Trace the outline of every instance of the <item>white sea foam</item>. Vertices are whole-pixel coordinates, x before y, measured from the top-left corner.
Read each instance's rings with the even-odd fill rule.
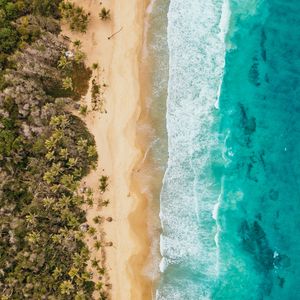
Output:
[[[216,232],[214,239],[217,249],[216,255],[217,255],[216,271],[217,276],[219,275],[220,269],[219,265],[220,263],[220,254],[219,237],[221,229],[220,223],[219,222],[218,215],[221,203],[223,197],[224,185],[224,176],[222,176],[221,181],[221,189],[220,193],[218,197],[217,203],[215,204],[214,209],[212,215],[213,218],[216,222],[217,229]]]
[[[156,299],[161,300],[169,299],[176,300],[210,300],[211,298],[210,296],[206,294],[205,290],[202,289],[200,285],[195,285],[192,281],[187,278],[181,278],[179,279],[175,279],[175,284],[167,283],[164,284],[161,288],[156,294]],[[185,291],[185,294],[182,293],[182,291]]]
[[[221,193],[218,198],[218,202],[216,203],[215,204],[213,208],[212,217],[214,220],[217,220],[219,207],[220,205],[220,203]]]
[[[207,288],[218,274],[218,248],[215,240],[218,230],[216,222],[219,203],[218,196],[220,192],[216,187],[211,171],[212,151],[218,148],[218,134],[213,132],[212,127],[216,121],[214,112],[222,81],[225,55],[225,45],[224,38],[228,24],[228,6],[221,0],[189,0],[185,1],[171,0],[168,16],[168,40],[170,57],[169,62],[169,77],[167,111],[168,147],[169,154],[168,167],[164,177],[161,198],[161,208],[160,215],[163,229],[160,248],[163,258],[160,265],[161,272],[168,272],[168,267],[173,264],[197,274],[203,274],[203,278],[195,283],[192,278],[179,284],[175,274],[174,280],[162,285],[157,292],[157,299],[206,299]]]
[[[229,27],[229,22],[231,14],[229,0],[225,0],[223,1],[221,19],[219,25],[220,31],[219,36],[220,34],[220,39],[224,41],[225,44],[226,40],[226,35],[228,31]],[[214,105],[216,109],[219,109],[219,100],[221,92],[222,84],[222,80],[221,80],[218,88],[217,99]],[[225,57],[226,51],[224,51],[224,60],[223,71],[225,68]]]
[[[223,3],[222,8],[222,12],[221,19],[219,24],[220,32],[220,38],[224,41],[225,41],[227,32],[228,32],[231,13],[229,0],[224,0]]]

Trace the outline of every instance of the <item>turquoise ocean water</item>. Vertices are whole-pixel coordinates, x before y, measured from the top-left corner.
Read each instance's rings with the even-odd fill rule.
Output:
[[[300,0],[171,0],[168,13],[169,76],[167,108],[168,149],[169,157],[160,198],[160,215],[162,226],[160,244],[162,259],[160,264],[161,278],[156,294],[156,299],[185,300],[211,299],[238,300],[253,300],[268,299],[295,300],[300,299],[300,196],[299,191],[300,167]]]

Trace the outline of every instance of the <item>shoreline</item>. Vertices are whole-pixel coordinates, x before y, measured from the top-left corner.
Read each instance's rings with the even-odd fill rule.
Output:
[[[142,113],[143,91],[146,77],[141,75],[141,63],[144,41],[145,19],[147,6],[149,1],[133,1],[122,3],[115,1],[103,0],[103,6],[111,10],[112,19],[107,21],[101,21],[98,15],[101,8],[97,0],[82,1],[76,0],[73,2],[83,7],[86,11],[91,13],[91,21],[86,34],[71,33],[64,25],[63,33],[69,36],[71,40],[80,39],[82,43],[82,48],[87,56],[86,62],[89,67],[96,62],[100,64],[100,72],[101,81],[108,85],[104,92],[106,114],[96,111],[89,112],[87,116],[82,118],[95,137],[99,159],[97,170],[91,172],[85,179],[86,184],[94,190],[95,198],[100,197],[110,200],[110,204],[100,211],[95,205],[87,210],[88,223],[94,226],[92,219],[100,213],[104,217],[112,217],[113,223],[104,222],[96,235],[105,235],[105,240],[113,243],[113,247],[105,249],[105,261],[107,272],[105,282],[112,285],[110,292],[112,299],[151,299],[151,280],[142,274],[146,257],[148,257],[150,249],[150,240],[147,227],[147,200],[140,192],[134,177],[134,169],[139,163],[143,157],[143,147],[136,135],[138,122]],[[103,175],[109,176],[109,190],[102,195],[97,191],[99,179]],[[91,104],[91,93],[90,88],[83,103]],[[92,249],[92,257],[99,259],[103,258],[100,253]],[[123,27],[121,32],[111,39],[106,38],[116,31]],[[86,240],[91,250],[93,243],[93,239],[91,238]]]
[[[162,231],[160,215],[160,194],[166,169],[168,154],[168,140],[165,117],[166,115],[166,105],[168,77],[169,71],[167,45],[165,41],[166,34],[167,18],[162,12],[167,10],[169,2],[163,4],[156,0],[149,0],[147,6],[145,18],[143,50],[141,54],[140,77],[144,87],[141,91],[141,113],[137,122],[137,129],[138,137],[136,140],[136,147],[141,150],[141,154],[135,166],[132,182],[133,180],[132,188],[136,189],[139,198],[144,200],[140,204],[139,211],[144,211],[143,217],[147,222],[145,228],[140,229],[139,222],[140,213],[132,214],[132,221],[137,235],[143,237],[143,232],[147,231],[144,241],[141,237],[141,242],[149,245],[140,252],[140,256],[135,256],[140,259],[136,264],[136,268],[139,269],[139,262],[143,267],[144,281],[148,284],[148,293],[146,298],[145,294],[142,299],[155,299],[156,289],[158,285],[161,274],[159,268],[162,257],[160,250],[160,236]],[[133,261],[136,257],[131,257]]]
[[[144,194],[142,189],[144,176],[143,172],[139,172],[145,167],[145,160],[147,157],[147,149],[151,142],[151,138],[145,134],[139,132],[139,128],[144,125],[147,126],[150,124],[149,113],[146,107],[146,99],[150,92],[151,87],[150,68],[149,63],[145,58],[147,51],[147,37],[149,16],[148,7],[152,4],[153,0],[144,0],[145,4],[143,22],[143,28],[139,53],[138,55],[139,67],[138,67],[140,87],[140,99],[139,106],[140,110],[136,120],[136,132],[138,133],[135,139],[135,147],[138,151],[130,176],[130,188],[131,192],[134,196],[136,202],[128,218],[134,238],[138,241],[139,247],[135,253],[130,258],[128,264],[128,271],[131,277],[132,285],[131,299],[149,300],[153,299],[153,281],[145,273],[145,268],[149,262],[151,249],[151,241],[148,223],[150,218],[149,213],[149,203],[150,199]]]
[[[120,82],[120,75],[116,70],[121,70],[124,65],[128,75],[124,81],[123,91],[117,88],[115,98],[117,103],[114,118],[119,119],[120,115],[124,113],[124,94],[128,102],[127,119],[124,118],[123,129],[119,128],[119,120],[114,120],[116,126],[111,127],[111,136],[115,131],[115,136],[118,141],[123,134],[123,143],[119,141],[119,145],[124,147],[123,150],[119,149],[112,161],[115,167],[114,174],[118,174],[120,166],[123,164],[124,178],[115,177],[116,185],[120,185],[124,188],[118,190],[115,196],[117,207],[119,204],[119,217],[122,216],[123,220],[115,227],[120,248],[117,254],[126,256],[118,261],[118,265],[116,268],[118,289],[114,291],[115,295],[115,299],[130,299],[134,300],[138,299],[145,300],[152,298],[150,293],[151,283],[143,274],[145,259],[149,253],[150,242],[147,229],[147,200],[141,194],[134,180],[134,170],[139,162],[143,155],[142,148],[138,146],[137,128],[139,118],[143,112],[142,107],[143,100],[142,93],[145,83],[142,79],[141,74],[141,61],[144,38],[144,24],[146,9],[148,4],[148,0],[142,1],[138,1],[124,4],[120,4],[115,2],[114,9],[118,8],[122,18],[115,18],[114,33],[124,24],[122,24],[126,19],[129,28],[127,34],[124,33],[123,38],[116,39],[115,46],[115,58],[124,58],[124,45],[128,45],[127,54],[127,62],[122,63],[116,60],[116,64],[111,66],[111,71],[117,73],[113,80]],[[110,139],[111,147],[116,146],[114,140]],[[131,200],[130,202],[121,204],[122,198],[126,201]],[[131,36],[127,36],[130,30]],[[123,228],[125,222],[127,228]]]

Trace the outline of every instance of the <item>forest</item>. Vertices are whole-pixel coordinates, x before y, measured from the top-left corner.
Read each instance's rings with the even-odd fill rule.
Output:
[[[69,44],[59,34],[61,30],[59,21],[62,16],[69,21],[72,30],[85,31],[89,16],[81,9],[61,0],[0,0],[0,186],[0,299],[74,299],[78,300],[91,299],[94,291],[99,290],[100,299],[107,299],[107,294],[102,289],[101,282],[95,283],[87,269],[89,258],[89,251],[84,242],[86,216],[82,207],[87,201],[91,201],[89,195],[79,189],[80,180],[97,164],[97,155],[94,139],[81,120],[70,112],[79,97],[87,92],[90,70],[84,65],[84,57],[79,45],[75,46],[75,59],[69,60],[66,55]]]

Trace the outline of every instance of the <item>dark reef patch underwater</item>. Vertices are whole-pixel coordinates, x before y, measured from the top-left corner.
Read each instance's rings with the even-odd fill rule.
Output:
[[[162,241],[162,278],[157,294],[157,299],[269,300],[273,299],[290,300],[300,299],[300,197],[299,189],[300,177],[300,0],[229,0],[228,29],[225,40],[226,49],[223,73],[206,66],[221,63],[220,31],[216,25],[220,23],[220,10],[225,1],[212,0],[207,2],[198,0],[183,4],[172,0],[169,11],[169,23],[170,73],[168,107],[169,161],[161,197]],[[190,91],[180,92],[173,86],[175,82],[179,86]],[[179,129],[174,127],[178,119],[182,125]],[[176,35],[176,27],[180,24],[181,32]],[[182,233],[177,225],[186,227]],[[219,95],[218,106],[213,104]],[[179,56],[183,48],[186,56]],[[219,88],[216,78],[220,79],[221,88]],[[219,34],[219,39],[213,40]],[[185,58],[190,56],[197,59]]]
[[[231,1],[231,20],[227,40],[230,48],[226,54],[225,72],[220,99],[221,127],[222,138],[225,142],[225,168],[223,180],[223,195],[219,211],[220,233],[220,284],[213,295],[212,299],[300,299],[300,226],[299,168],[300,156],[300,98],[299,74],[300,68],[300,1],[288,1],[270,0],[268,1],[242,1]]]

